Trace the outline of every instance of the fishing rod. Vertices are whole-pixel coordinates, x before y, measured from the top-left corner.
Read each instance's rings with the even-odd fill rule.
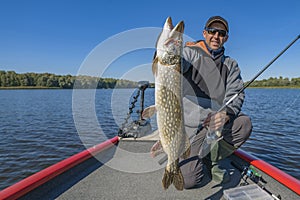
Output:
[[[285,52],[288,49],[300,38],[300,33],[290,44],[289,43],[285,49],[284,49],[275,57],[260,71],[246,84],[240,89],[240,91],[227,101],[218,111],[219,112],[226,108],[226,106],[227,106],[240,94],[252,83],[268,68]]]
[[[268,68],[287,50],[288,49],[300,38],[300,34],[291,42],[275,57],[260,71],[246,84],[233,96],[216,112],[220,112],[223,110],[235,99],[252,83]],[[192,135],[189,137],[190,139],[196,135],[198,135],[203,128],[203,124],[200,124]],[[160,164],[162,164],[167,160],[167,156],[165,156],[157,162]],[[221,133],[216,133],[219,138]]]

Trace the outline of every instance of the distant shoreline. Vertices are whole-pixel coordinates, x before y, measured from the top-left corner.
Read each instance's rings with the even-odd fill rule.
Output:
[[[264,86],[266,87],[259,86],[255,87],[257,86],[250,86],[247,88],[252,89],[300,89],[300,86]]]
[[[19,74],[13,71],[6,71],[0,70],[0,89],[73,89],[74,87],[82,89],[89,89],[116,88],[135,88],[139,86],[139,82],[128,80],[111,78],[107,78],[95,77],[84,75],[75,76],[69,75],[59,75],[47,73],[29,73]],[[275,77],[270,77],[269,79],[257,80],[251,83],[250,87],[253,88],[300,88],[300,78],[283,78],[281,75],[279,78]],[[150,83],[150,87],[154,87],[154,83]],[[249,81],[244,82],[245,85],[249,83]]]
[[[0,90],[16,90],[21,89],[19,90],[24,89],[24,90],[27,89],[63,89],[65,88],[55,87],[49,87],[33,86],[20,86],[14,87],[16,86],[12,86],[10,87],[0,87]]]
[[[32,90],[43,89],[47,89],[64,90],[71,90],[74,88],[66,88],[54,87],[50,87],[32,86],[18,86],[16,87],[12,86],[10,87],[0,87],[0,90],[24,90],[28,89]],[[300,89],[300,86],[281,86],[259,87],[252,87],[250,86],[247,88],[252,89]],[[117,88],[83,88],[86,89],[136,89],[133,87],[123,88],[119,88],[115,87]],[[84,89],[82,88],[77,88],[80,89]],[[150,88],[152,88],[151,86]]]
[[[71,90],[74,88],[69,88],[53,87],[48,87],[32,86],[19,86],[15,87],[14,86],[10,87],[0,87],[0,90],[23,90],[30,89],[28,90],[46,89],[63,90]],[[117,88],[75,88],[78,89],[135,89],[135,87],[127,87],[129,88],[119,87],[121,88],[115,87]]]

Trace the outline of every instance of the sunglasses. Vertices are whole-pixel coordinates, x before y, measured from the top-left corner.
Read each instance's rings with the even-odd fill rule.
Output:
[[[221,37],[225,37],[227,35],[227,31],[213,28],[205,28],[205,30],[209,33],[207,34],[214,35],[218,32]]]

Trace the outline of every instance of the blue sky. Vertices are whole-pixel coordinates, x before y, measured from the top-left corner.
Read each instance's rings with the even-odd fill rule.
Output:
[[[64,75],[68,74],[75,75],[82,72],[82,68],[86,67],[89,60],[93,58],[93,65],[101,68],[100,73],[94,73],[99,76],[140,80],[154,80],[151,71],[151,63],[156,37],[156,32],[163,24],[167,16],[171,16],[175,24],[182,19],[185,23],[185,34],[190,38],[197,40],[202,38],[202,29],[207,19],[213,15],[220,15],[227,19],[230,27],[229,40],[225,45],[226,54],[237,60],[240,66],[244,80],[249,80],[288,44],[300,34],[300,1],[296,0],[272,1],[264,0],[256,1],[224,0],[204,1],[200,0],[170,1],[125,1],[105,0],[101,1],[83,0],[0,0],[0,70],[13,70],[18,73],[31,72],[41,73],[46,72]],[[300,77],[300,39],[262,75],[258,79],[272,77]],[[123,46],[133,44],[132,39],[141,44],[144,40],[149,42],[145,46],[123,52],[119,55],[110,56],[120,51]],[[130,40],[121,41],[113,39],[131,33]],[[135,30],[144,30],[146,34],[134,36]],[[149,26],[153,28],[154,32],[148,31]],[[102,51],[104,46],[108,51]]]

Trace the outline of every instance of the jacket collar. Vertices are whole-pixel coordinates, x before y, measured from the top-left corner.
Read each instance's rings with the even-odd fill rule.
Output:
[[[225,49],[226,48],[222,47],[217,50],[213,50],[210,48],[208,46],[204,40],[199,40],[201,41],[192,42],[188,42],[187,41],[186,46],[193,46],[200,47],[202,49],[209,55],[214,59],[215,59],[224,54]]]

